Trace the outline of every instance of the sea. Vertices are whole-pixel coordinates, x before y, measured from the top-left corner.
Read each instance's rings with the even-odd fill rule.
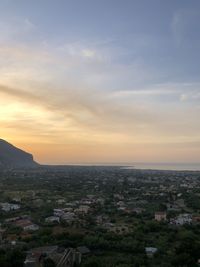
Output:
[[[134,163],[130,166],[126,166],[125,168],[130,169],[143,169],[160,170],[166,170],[183,171],[200,171],[200,163]]]
[[[161,170],[188,171],[200,171],[200,163],[154,163],[140,162],[126,163],[122,162],[124,163],[78,163],[74,164],[74,163],[69,164],[69,163],[66,165],[77,166],[86,166],[90,167],[99,166],[105,166],[116,167],[118,166],[124,169],[138,169],[157,170]]]

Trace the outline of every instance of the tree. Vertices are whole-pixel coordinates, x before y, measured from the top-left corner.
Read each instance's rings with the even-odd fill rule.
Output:
[[[56,265],[52,259],[48,258],[46,258],[45,260],[44,258],[43,266],[46,267],[56,267]]]

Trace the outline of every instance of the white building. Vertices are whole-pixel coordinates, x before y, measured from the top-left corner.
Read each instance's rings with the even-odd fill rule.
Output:
[[[46,223],[60,223],[60,217],[56,216],[49,216],[51,217],[47,217],[45,220]]]
[[[18,204],[4,203],[0,203],[1,209],[6,212],[7,212],[20,209],[20,205]]]
[[[191,224],[192,222],[192,215],[190,214],[180,214],[179,216],[170,220],[170,224],[177,225]]]
[[[146,246],[145,251],[148,257],[149,256],[150,257],[154,255],[158,250],[157,248],[153,247],[147,247]]]

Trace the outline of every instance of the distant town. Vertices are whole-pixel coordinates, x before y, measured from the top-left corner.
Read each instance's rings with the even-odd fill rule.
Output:
[[[111,266],[122,267],[163,266],[167,267],[174,266],[200,266],[200,172],[194,171],[167,171],[126,169],[119,167],[84,167],[78,166],[56,167],[44,167],[40,166],[29,170],[21,168],[0,170],[0,266],[25,267],[53,266],[62,267],[86,266],[103,267]]]

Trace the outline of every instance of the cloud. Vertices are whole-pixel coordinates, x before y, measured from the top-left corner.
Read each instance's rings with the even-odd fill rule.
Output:
[[[34,84],[34,90],[30,91],[12,87],[0,85],[0,113],[1,133],[2,137],[7,136],[12,141],[13,132],[15,132],[15,139],[22,143],[29,142],[40,144],[49,144],[49,148],[43,148],[48,152],[52,144],[58,145],[56,154],[60,154],[60,161],[65,162],[64,157],[70,157],[65,153],[60,151],[59,145],[71,152],[80,155],[80,162],[83,152],[89,157],[90,153],[100,159],[100,155],[106,152],[104,147],[109,147],[112,152],[108,157],[115,158],[114,154],[118,151],[125,155],[125,151],[135,150],[132,154],[128,152],[127,153],[133,156],[136,152],[145,154],[148,151],[150,157],[153,147],[157,152],[165,149],[162,147],[167,144],[180,150],[182,149],[178,143],[199,142],[199,134],[200,126],[197,124],[199,112],[193,107],[177,105],[170,102],[166,103],[162,102],[149,101],[148,99],[156,96],[162,92],[164,97],[169,93],[174,95],[174,88],[178,89],[175,95],[180,93],[181,84],[161,85],[157,86],[155,90],[142,90],[140,96],[140,90],[131,92],[126,95],[116,95],[116,92],[101,92],[82,87],[74,88],[70,87],[58,88],[51,88],[45,84],[39,85]],[[43,93],[49,91],[49,95]],[[42,91],[37,89],[42,87]],[[170,92],[167,91],[171,88]]]
[[[71,141],[78,142],[83,142],[99,143],[116,142],[116,138],[125,138],[123,142],[137,142],[141,132],[151,124],[153,119],[150,111],[143,107],[128,105],[107,95],[85,89],[80,90],[68,89],[57,94],[54,90],[51,95],[37,94],[14,88],[9,88],[4,86],[0,86],[0,94],[8,94],[11,105],[9,109],[12,110],[11,117],[4,114],[2,118],[7,117],[7,124],[3,123],[5,127],[9,128],[9,125],[15,125],[12,127],[19,127],[19,131],[25,130],[32,133],[39,132],[38,136],[42,137],[41,132],[48,133],[49,138],[52,139],[52,136],[63,136],[59,139],[64,139],[68,137]],[[12,103],[14,103],[17,99],[17,106],[13,109]],[[134,131],[134,139],[131,137]],[[23,111],[17,111],[18,109]],[[40,112],[36,112],[38,109]]]
[[[11,17],[9,19],[5,20],[2,19],[1,21],[0,28],[1,35],[0,36],[0,41],[3,43],[12,41],[16,43],[18,39],[31,34],[38,28],[36,26],[29,18]]]
[[[14,88],[12,88],[2,85],[0,85],[0,93],[3,93],[17,98],[21,99],[25,101],[40,103],[41,99],[40,97],[35,95],[30,92],[25,91]]]
[[[95,57],[95,53],[96,54],[94,50],[88,49],[83,49],[82,52],[83,57],[90,58],[91,58]]]
[[[185,94],[181,94],[180,99],[181,102],[187,101],[188,100],[188,96]]]
[[[20,140],[28,136],[34,140],[52,143],[75,144],[80,147],[97,146],[111,145],[116,148],[119,142],[130,147],[137,144],[151,144],[176,143],[180,140],[185,141],[199,138],[196,134],[200,130],[198,125],[194,127],[197,121],[196,106],[183,105],[180,99],[180,95],[188,95],[189,91],[193,96],[198,93],[199,84],[181,83],[167,83],[155,84],[154,80],[156,73],[142,62],[138,60],[125,64],[118,59],[117,50],[110,48],[105,49],[97,45],[80,42],[78,44],[66,45],[63,49],[49,45],[44,47],[34,46],[1,46],[0,52],[1,56],[0,69],[1,76],[0,97],[5,103],[4,110],[9,116],[4,113],[0,120],[3,131],[12,135],[13,131]],[[193,100],[188,97],[187,103]]]
[[[157,103],[152,101],[148,102],[149,92],[151,97],[160,92],[155,90],[150,92],[144,90],[141,92],[142,96],[147,93],[146,98],[140,98],[140,91],[128,95],[128,102],[126,98],[123,100],[122,95],[117,95],[116,92],[106,94],[84,88],[80,90],[73,88],[65,88],[65,91],[60,90],[58,95],[55,91],[48,95],[30,92],[14,88],[9,88],[4,86],[0,86],[0,92],[18,100],[22,103],[28,104],[33,109],[42,108],[42,112],[47,113],[48,120],[52,121],[53,116],[55,118],[53,123],[61,125],[62,123],[62,132],[72,129],[76,129],[76,131],[85,131],[86,134],[98,132],[100,134],[104,132],[108,137],[109,133],[118,134],[120,133],[127,137],[134,133],[134,138],[138,139],[139,136],[143,138],[149,134],[149,137],[152,138],[156,131],[163,132],[162,135],[166,137],[166,133],[171,131],[172,124],[174,128],[174,135],[177,130],[177,135],[185,128],[184,124],[191,124],[196,120],[196,116],[193,116],[193,120],[186,117],[182,118],[182,108],[172,102],[164,103]],[[193,107],[193,111],[190,109],[187,114],[196,113]],[[164,91],[164,96],[170,92]],[[175,94],[172,87],[172,94]],[[176,115],[173,115],[175,111]]]

